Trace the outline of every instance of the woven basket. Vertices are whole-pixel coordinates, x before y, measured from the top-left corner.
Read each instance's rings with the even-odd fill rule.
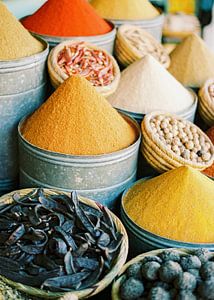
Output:
[[[155,58],[166,68],[168,68],[170,64],[170,59],[168,54],[165,48],[150,34],[148,32],[137,26],[130,25],[126,24],[121,26],[118,30],[115,46],[115,55],[120,63],[122,65],[126,67],[130,64],[144,57],[145,55],[150,54]],[[130,42],[129,38],[134,38],[139,41],[139,38],[137,38],[136,33],[141,36],[142,40],[141,43],[143,49],[139,49]]]
[[[73,43],[77,44],[77,41],[73,40],[69,40],[71,41],[66,41],[61,43],[51,50],[51,51],[48,58],[48,71],[50,76],[50,80],[52,85],[55,89],[69,77],[66,73],[61,70],[57,63],[57,57],[59,52],[64,49],[65,46],[69,46]],[[96,90],[101,94],[106,97],[107,97],[113,94],[116,90],[118,86],[120,78],[120,70],[118,65],[116,61],[113,56],[112,56],[103,49],[86,42],[83,43],[88,47],[105,52],[109,57],[113,64],[114,72],[114,80],[109,85],[96,87]]]
[[[158,255],[165,250],[173,250],[180,254],[186,255],[191,254],[191,250],[184,249],[170,248],[166,249],[163,249],[151,251],[143,254],[141,254],[131,260],[125,264],[115,279],[112,288],[112,300],[122,300],[119,293],[121,284],[122,284],[125,279],[125,275],[124,274],[129,266],[135,263],[137,263],[143,260],[143,258],[147,257],[148,256],[156,256]],[[214,253],[212,255],[214,258]]]
[[[210,95],[208,89],[211,84],[214,84],[214,78],[207,80],[199,92],[199,112],[202,118],[206,124],[210,126],[210,127],[214,125],[214,101]]]
[[[47,292],[38,288],[36,288],[24,285],[23,284],[14,282],[0,275],[0,279],[10,286],[28,295],[39,297],[45,299],[67,299],[71,300],[87,298],[91,297],[105,289],[112,281],[117,275],[124,264],[126,260],[128,252],[128,237],[125,228],[121,222],[111,211],[106,208],[108,212],[112,218],[116,226],[117,231],[122,233],[123,237],[121,246],[120,251],[110,271],[98,282],[93,286],[89,288],[83,290],[64,293],[58,292]],[[13,202],[12,195],[16,192],[20,193],[21,197],[31,192],[34,189],[24,189],[12,192],[1,197],[0,198],[0,209],[2,205],[9,204]],[[68,195],[70,194],[65,192],[54,190],[48,189],[44,189],[45,194],[50,195],[54,195],[63,194]],[[92,207],[97,208],[96,202],[83,197],[79,197],[80,201],[89,205]]]
[[[212,165],[214,158],[214,148],[208,136],[197,127],[196,126],[198,132],[203,135],[206,141],[209,142],[212,148],[212,156],[210,160],[206,163],[195,163],[185,159],[177,155],[171,150],[164,146],[162,142],[156,137],[150,127],[150,121],[152,117],[159,114],[159,113],[155,112],[147,115],[146,116],[141,124],[142,134],[142,138],[141,151],[144,156],[150,165],[159,172],[162,173],[181,166],[184,165],[188,165],[200,171],[205,169]],[[175,115],[167,114],[163,114],[166,116],[170,116],[175,118],[178,120],[185,120],[180,117]],[[186,120],[184,121],[187,123],[192,123]]]

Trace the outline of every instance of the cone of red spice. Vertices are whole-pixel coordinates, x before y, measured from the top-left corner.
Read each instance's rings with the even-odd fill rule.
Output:
[[[204,170],[203,173],[209,176],[214,178],[214,162],[210,167]],[[206,133],[214,145],[214,126],[212,126]]]
[[[22,23],[27,29],[35,33],[46,35],[61,37],[66,36],[66,37],[83,36],[89,36],[102,35],[107,33],[111,31],[112,27],[105,20],[101,18],[87,1],[88,0],[48,0],[43,6],[32,15],[25,18]]]

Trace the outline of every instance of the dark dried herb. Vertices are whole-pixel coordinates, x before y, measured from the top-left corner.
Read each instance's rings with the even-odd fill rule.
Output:
[[[111,266],[119,251],[122,240],[122,235],[116,231],[115,225],[108,211],[105,207],[97,203],[97,209],[79,201],[76,192],[72,192],[70,197],[64,194],[56,195],[46,195],[43,189],[35,189],[23,197],[18,193],[14,193],[12,197],[14,203],[0,206],[0,274],[14,281],[22,283],[31,286],[38,287],[52,291],[66,291],[83,289],[96,284],[105,274]]]

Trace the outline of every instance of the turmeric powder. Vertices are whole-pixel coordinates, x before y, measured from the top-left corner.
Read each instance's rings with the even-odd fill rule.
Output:
[[[134,129],[108,102],[85,78],[77,76],[71,76],[56,90],[44,104],[27,119],[22,128],[22,133],[25,139],[34,145],[43,149],[55,152],[74,155],[94,155],[110,153],[120,150],[129,146],[135,142],[137,138],[137,134]]]
[[[123,200],[124,208],[129,217],[138,225],[150,232],[159,236],[182,242],[203,243],[214,243],[214,184],[212,180],[208,178],[200,172],[187,166],[185,166],[172,170],[150,180],[136,184],[133,188],[130,189]]]

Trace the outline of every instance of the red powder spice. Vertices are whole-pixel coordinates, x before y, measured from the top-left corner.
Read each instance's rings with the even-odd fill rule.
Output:
[[[48,0],[43,6],[32,15],[25,18],[22,23],[27,29],[33,32],[40,34],[55,36],[65,36],[69,37],[76,36],[88,36],[99,35],[104,34],[111,31],[112,27],[105,20],[101,18],[87,1],[88,0]]]
[[[203,173],[204,173],[209,176],[214,178],[214,162],[210,167],[203,171]],[[206,133],[209,137],[213,144],[214,144],[214,126],[210,128]]]

